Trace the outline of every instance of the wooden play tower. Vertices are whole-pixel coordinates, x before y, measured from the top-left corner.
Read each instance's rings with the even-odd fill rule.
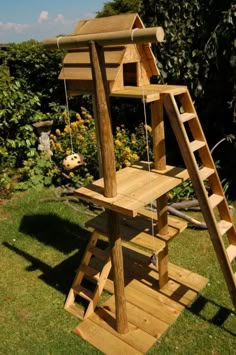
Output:
[[[79,21],[72,35],[44,40],[45,47],[67,49],[59,79],[66,79],[68,94],[73,95],[89,94],[93,95],[97,138],[97,144],[100,154],[103,177],[89,185],[78,189],[75,194],[82,200],[94,203],[105,208],[105,212],[90,220],[87,225],[94,230],[65,303],[66,309],[83,320],[76,329],[76,333],[106,354],[122,354],[127,351],[131,354],[145,353],[157,339],[177,317],[181,310],[194,299],[199,291],[208,282],[205,278],[176,266],[168,262],[168,243],[186,227],[185,223],[167,215],[167,193],[172,189],[190,177],[192,181],[205,221],[234,305],[236,307],[236,279],[233,268],[236,255],[236,233],[218,175],[196,112],[187,88],[183,86],[155,85],[150,83],[150,77],[159,74],[149,43],[162,41],[164,36],[162,28],[145,28],[137,13]],[[153,140],[153,162],[141,162],[116,172],[112,130],[109,106],[109,96],[141,99],[146,104],[150,103]],[[187,169],[167,165],[165,147],[164,118],[164,108],[169,118]],[[103,305],[96,309],[98,300],[104,288],[115,295]],[[100,235],[109,239],[109,248],[102,250],[97,243]],[[157,205],[157,215],[144,208],[155,200]],[[87,303],[83,312],[76,304],[77,295]],[[150,251],[155,251],[158,260],[156,266],[150,264]],[[93,290],[83,285],[83,281],[86,278],[93,280]],[[112,352],[114,343],[117,350]]]

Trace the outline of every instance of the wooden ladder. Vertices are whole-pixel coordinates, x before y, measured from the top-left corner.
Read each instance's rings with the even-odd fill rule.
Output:
[[[79,267],[72,285],[65,302],[64,308],[71,313],[77,317],[81,319],[85,319],[91,315],[94,311],[96,307],[99,298],[102,292],[111,269],[111,262],[110,258],[109,249],[105,250],[98,248],[97,243],[99,235],[95,230],[92,234],[81,263]],[[93,284],[93,291],[89,290],[87,287],[82,285],[83,280],[91,280]],[[85,301],[86,305],[84,309],[80,306],[76,304],[76,296]]]
[[[229,209],[215,165],[208,146],[199,120],[189,93],[187,87],[182,87],[179,92],[169,93],[163,94],[164,106],[170,120],[171,125],[175,135],[198,200],[219,262],[226,281],[231,298],[236,309],[236,274],[234,270],[236,254],[236,232]]]

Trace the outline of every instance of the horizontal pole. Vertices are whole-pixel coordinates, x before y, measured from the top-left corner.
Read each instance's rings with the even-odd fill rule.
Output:
[[[90,41],[93,41],[102,46],[111,45],[117,45],[137,43],[147,43],[162,42],[164,38],[164,32],[162,27],[154,27],[152,28],[136,29],[130,30],[121,31],[102,33],[95,33],[83,35],[69,35],[58,37],[48,38],[43,41],[44,46],[53,49],[53,48],[68,49],[75,49],[81,47],[87,47]]]

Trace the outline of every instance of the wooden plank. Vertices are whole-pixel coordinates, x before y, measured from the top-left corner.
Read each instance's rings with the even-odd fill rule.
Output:
[[[129,332],[126,334],[120,334],[115,331],[115,314],[107,309],[101,307],[97,309],[95,313],[91,316],[90,320],[92,321],[102,328],[105,329],[115,336],[142,353],[146,353],[152,345],[156,342],[156,338],[141,329],[130,323],[129,324]]]
[[[101,18],[95,18],[84,21],[83,26],[78,27],[77,30],[75,28],[74,34],[85,35],[83,34],[97,33],[106,32],[119,31],[122,27],[122,29],[127,30],[132,29],[133,24],[136,19],[139,15],[132,13],[128,14],[124,14],[110,17],[105,18],[107,19]]]
[[[166,170],[162,171],[152,169],[151,173],[147,171],[144,168],[128,167],[121,170],[116,173],[117,185],[117,195],[113,198],[105,198],[103,191],[103,179],[100,179],[86,186],[75,190],[75,194],[83,200],[96,203],[106,208],[111,209],[125,215],[135,216],[138,209],[149,203],[154,199],[159,197],[184,181],[188,176],[186,170],[168,166]],[[132,175],[133,179],[131,184],[130,176]]]
[[[167,305],[163,304],[159,301],[155,300],[151,297],[131,287],[127,286],[126,289],[126,295],[127,301],[137,306],[146,312],[167,323],[170,324],[176,320],[180,313],[179,311]]]
[[[87,50],[82,50],[78,51],[75,51],[67,53],[63,61],[64,65],[66,66],[70,65],[72,66],[73,64],[78,66],[81,64],[86,64],[90,66],[90,60],[89,51]],[[110,47],[104,49],[104,53],[106,66],[108,66],[112,64],[120,65],[121,62],[124,55],[125,51],[124,47],[116,47],[110,48]]]
[[[129,287],[133,287],[133,288],[138,290],[144,294],[146,294],[151,297],[155,300],[157,300],[177,310],[178,311],[182,311],[185,307],[181,304],[177,302],[174,301],[165,295],[162,294],[160,290],[160,293],[159,290],[149,286],[135,279],[134,280],[130,282]]]
[[[229,258],[230,262],[232,262],[236,257],[236,245],[232,245],[232,244],[228,246],[226,250],[227,252],[227,254]]]
[[[158,339],[162,336],[164,332],[168,329],[168,325],[166,322],[159,319],[155,317],[155,315],[150,314],[146,312],[139,308],[139,305],[135,305],[131,303],[127,302],[128,319],[130,323],[141,329],[147,333]],[[104,303],[103,307],[107,310],[109,310],[114,313],[115,309],[114,301],[114,297],[111,297],[109,300]]]
[[[76,334],[86,341],[87,341],[105,354],[110,355],[114,355],[114,344],[116,349],[115,351],[117,355],[122,355],[126,354],[137,355],[142,353],[138,351],[128,344],[122,340],[118,338],[105,329],[100,327],[95,323],[89,319],[82,322],[74,329],[74,333]]]
[[[88,80],[92,81],[92,75],[91,68],[89,67],[63,67],[63,69],[60,73],[59,78],[61,80],[67,79],[65,80]],[[107,81],[108,80],[110,81],[115,80],[118,72],[118,67],[113,67],[111,68],[106,68]]]

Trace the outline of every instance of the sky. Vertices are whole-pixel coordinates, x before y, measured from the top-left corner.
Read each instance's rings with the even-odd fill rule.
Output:
[[[106,0],[57,0],[53,1],[47,0],[0,0],[0,43],[19,42],[26,41],[32,39],[40,41],[46,38],[55,36],[68,34],[72,33],[77,22],[82,19],[92,18],[96,16],[96,12],[102,9]]]

